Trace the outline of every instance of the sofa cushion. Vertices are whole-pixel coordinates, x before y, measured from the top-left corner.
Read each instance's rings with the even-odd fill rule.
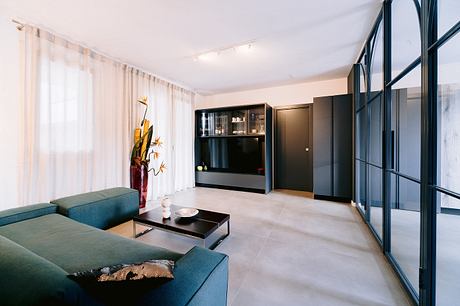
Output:
[[[33,218],[48,214],[56,213],[58,207],[54,204],[46,203],[39,204],[31,205],[0,211],[0,226],[1,226]]]
[[[51,201],[51,203],[57,204],[59,213],[82,223],[102,229],[106,229],[130,220],[139,213],[139,206],[138,192],[134,189],[120,187],[75,195]]]
[[[67,278],[67,272],[54,264],[39,256],[10,240],[4,237],[0,236],[0,248],[1,252],[0,261],[0,295],[1,305],[80,305],[91,305],[95,303],[86,294],[76,283]]]
[[[83,283],[108,282],[141,281],[152,279],[154,280],[159,279],[173,279],[174,277],[173,273],[174,265],[174,261],[168,260],[163,260],[149,260],[142,263],[124,264],[120,264],[112,266],[108,266],[75,273],[69,275],[70,278]]]
[[[167,259],[175,261],[182,257],[182,255],[162,248],[148,245],[134,240],[121,237],[75,221],[58,214],[51,214],[0,227],[0,234],[8,238],[57,265],[69,273],[123,263],[132,263],[141,262],[152,259]]]

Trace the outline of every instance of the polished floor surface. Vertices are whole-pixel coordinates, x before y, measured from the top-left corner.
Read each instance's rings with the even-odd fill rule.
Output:
[[[371,234],[354,207],[346,204],[311,199],[308,194],[299,192],[275,191],[267,195],[207,188],[196,188],[171,195],[174,204],[231,213],[231,235],[215,250],[229,255],[229,288],[228,305],[234,306],[259,305],[312,305],[316,306],[327,305],[337,306],[346,305],[378,306],[389,305],[411,305],[395,274],[383,255]],[[136,239],[146,243],[162,246],[176,251],[185,252],[198,243],[191,239],[155,230]],[[111,230],[117,233],[128,236],[132,234],[132,224],[126,223]],[[158,206],[158,201],[151,203],[149,209]]]

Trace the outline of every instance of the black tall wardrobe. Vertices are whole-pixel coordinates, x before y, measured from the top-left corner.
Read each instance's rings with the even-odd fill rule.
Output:
[[[338,96],[331,96],[314,98],[313,117],[313,189],[315,198],[342,201],[350,201],[352,196],[352,95],[340,95]]]

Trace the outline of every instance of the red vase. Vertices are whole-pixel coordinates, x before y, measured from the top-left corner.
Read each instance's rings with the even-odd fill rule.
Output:
[[[146,166],[143,165],[139,166],[131,166],[130,169],[130,188],[138,190],[139,196],[139,206],[140,208],[144,208],[146,204],[147,193],[148,179],[148,169]]]

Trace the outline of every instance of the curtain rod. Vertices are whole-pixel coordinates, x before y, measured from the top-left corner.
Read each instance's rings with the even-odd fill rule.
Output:
[[[196,90],[190,87],[168,79],[159,76],[153,73],[144,70],[134,65],[129,64],[121,60],[117,59],[88,47],[81,43],[75,42],[71,40],[66,37],[62,36],[62,38],[74,44],[78,45],[104,57],[108,58],[108,59],[126,66],[127,67],[138,71],[158,79],[161,81],[165,82],[180,88],[182,90],[188,91],[193,94],[196,94]],[[17,24],[17,30],[22,31],[26,24],[15,19],[10,19],[13,23]],[[46,29],[44,30],[54,35],[61,36],[52,32]]]
[[[11,20],[11,21],[16,24],[17,24],[16,28],[20,31],[22,31],[22,29],[23,29],[25,25],[22,23],[14,19]]]

